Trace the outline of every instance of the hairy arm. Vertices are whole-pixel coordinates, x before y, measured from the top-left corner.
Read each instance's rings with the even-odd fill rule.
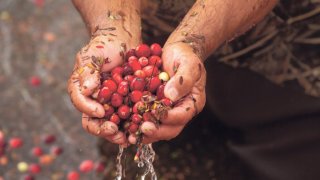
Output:
[[[277,0],[222,0],[198,0],[189,11],[181,23],[171,35],[167,42],[167,44],[178,42],[183,42],[190,45],[197,54],[204,60],[218,48],[222,43],[242,34],[262,19],[266,14],[270,12],[277,2]]]

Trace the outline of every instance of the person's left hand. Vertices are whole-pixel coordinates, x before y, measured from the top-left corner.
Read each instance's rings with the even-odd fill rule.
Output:
[[[145,122],[140,126],[141,130],[144,134],[143,140],[142,142],[146,144],[162,140],[169,140],[176,137],[190,120],[202,110],[205,104],[206,98],[205,90],[206,76],[206,71],[201,59],[194,53],[191,47],[184,43],[176,43],[172,44],[164,45],[162,57],[164,70],[169,74],[171,78],[165,86],[165,96],[177,104],[172,109],[168,111],[167,116],[161,120],[161,124],[157,129],[154,124],[150,124],[150,122]],[[130,135],[129,140],[130,143],[135,144],[136,142],[134,135]]]

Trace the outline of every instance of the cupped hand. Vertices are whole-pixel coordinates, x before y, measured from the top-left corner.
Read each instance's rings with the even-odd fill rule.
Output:
[[[183,129],[188,122],[203,109],[206,99],[205,89],[206,77],[206,72],[202,60],[194,53],[192,48],[183,42],[179,43],[168,44],[164,46],[162,55],[164,70],[169,73],[171,79],[167,82],[164,93],[166,97],[172,100],[175,104],[173,108],[169,110],[166,117],[162,119],[159,128],[149,122],[144,122],[140,128],[144,134],[143,143],[150,143],[162,140],[169,140],[176,137]],[[136,138],[132,135],[129,136],[129,142],[134,144],[136,142]]]
[[[126,48],[134,47],[138,44],[130,44],[120,40],[112,36],[99,35],[92,38],[89,43],[78,52],[76,56],[74,69],[68,83],[68,92],[75,107],[83,113],[82,118],[82,125],[85,130],[94,135],[105,138],[111,142],[118,144],[122,144],[126,143],[126,138],[123,132],[119,131],[117,125],[109,121],[105,121],[104,117],[105,113],[104,107],[98,102],[92,98],[95,92],[100,87],[100,72],[107,72],[124,62],[124,57]]]

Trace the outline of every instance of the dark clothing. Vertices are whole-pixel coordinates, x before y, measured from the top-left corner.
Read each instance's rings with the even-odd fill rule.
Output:
[[[279,180],[299,180],[303,179],[310,180],[320,179],[320,172],[318,168],[320,164],[320,102],[319,98],[309,96],[286,87],[281,87],[274,84],[263,77],[245,69],[237,69],[212,61],[208,61],[207,65],[208,79],[207,89],[208,103],[211,109],[220,119],[224,123],[230,127],[238,130],[237,136],[229,139],[227,146],[239,159],[247,172],[244,179]]]

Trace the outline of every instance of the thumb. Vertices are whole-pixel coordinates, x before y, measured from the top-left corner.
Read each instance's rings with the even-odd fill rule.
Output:
[[[174,102],[178,100],[186,95],[191,92],[192,89],[194,85],[199,78],[200,76],[200,72],[198,66],[198,65],[195,60],[187,59],[189,60],[186,60],[180,61],[180,63],[175,74],[173,76],[168,82],[165,87],[164,93],[166,97],[173,101]]]
[[[84,96],[88,96],[92,94],[100,84],[100,73],[101,65],[98,63],[102,63],[101,60],[98,59],[98,57],[92,56],[91,57],[87,56],[87,59],[81,63],[78,63],[80,66],[77,70],[79,75],[80,84],[80,88],[81,92]],[[78,58],[78,62],[79,62],[79,59],[84,58],[79,55],[77,58]]]

